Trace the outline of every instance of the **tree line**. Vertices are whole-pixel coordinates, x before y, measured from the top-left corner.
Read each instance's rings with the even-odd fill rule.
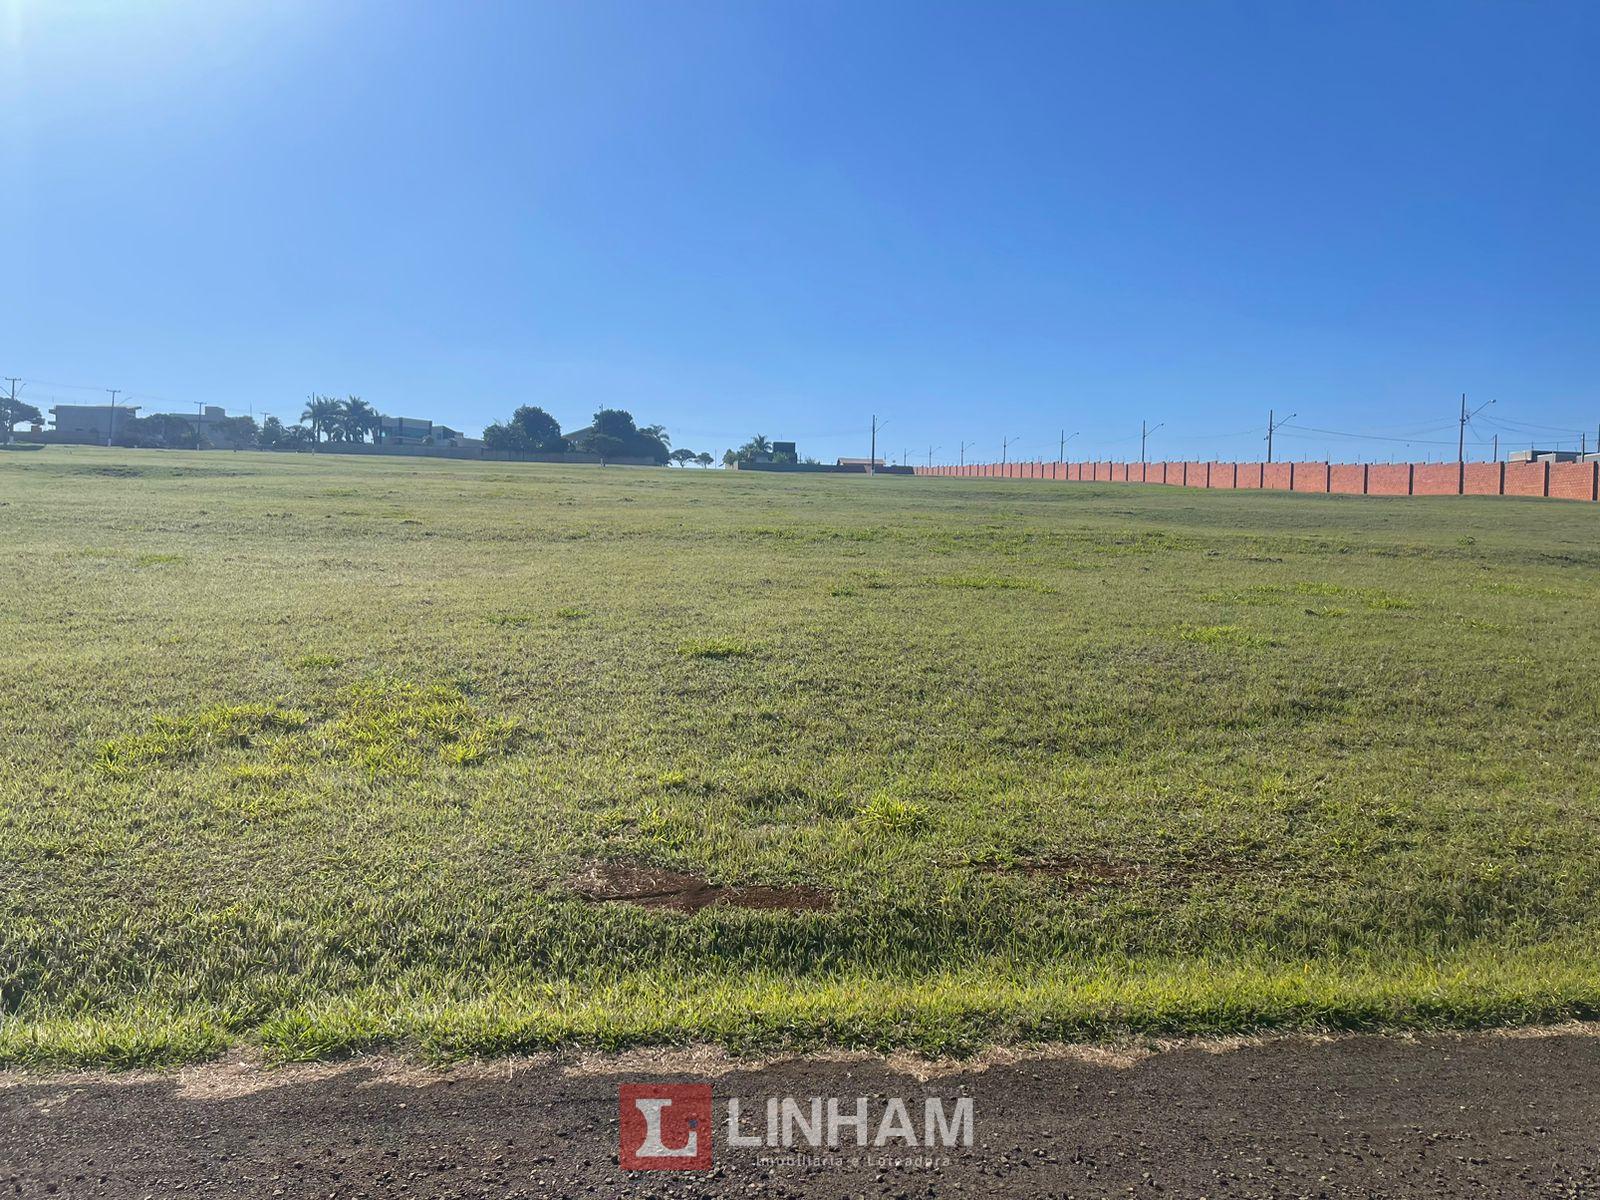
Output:
[[[143,418],[128,417],[118,423],[114,442],[125,447],[187,449],[222,448],[285,450],[313,449],[324,443],[362,443],[379,437],[384,417],[370,404],[354,394],[343,399],[317,394],[308,399],[297,424],[285,424],[277,416],[268,416],[259,424],[248,415],[201,420],[175,414],[157,414]],[[662,465],[710,467],[716,461],[710,453],[673,447],[663,424],[638,426],[630,411],[608,408],[596,410],[589,427],[564,435],[557,419],[539,406],[518,407],[509,419],[489,425],[482,434],[485,449],[526,454],[558,454],[569,451],[596,454],[604,462],[620,459],[642,459]],[[0,428],[8,439],[17,424],[43,422],[39,408],[0,395]],[[730,450],[722,458],[726,465],[770,452],[770,442],[758,434],[737,452]]]
[[[744,463],[761,461],[782,464],[794,464],[801,461],[814,465],[818,463],[817,459],[809,456],[802,460],[792,451],[775,451],[772,442],[764,435],[758,433],[736,450],[731,448],[726,450],[722,459],[724,466],[731,467]]]
[[[595,412],[589,427],[564,435],[558,419],[538,406],[521,406],[506,421],[494,423],[484,429],[485,449],[530,454],[556,454],[573,451],[598,455],[603,463],[620,459],[643,459],[661,465],[694,462],[706,467],[714,461],[710,455],[681,448],[673,450],[665,426],[658,424],[638,426],[630,412],[621,409],[603,408]]]

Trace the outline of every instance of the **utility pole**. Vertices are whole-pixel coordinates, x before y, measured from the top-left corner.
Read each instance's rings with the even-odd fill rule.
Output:
[[[1465,494],[1465,464],[1464,449],[1465,429],[1472,418],[1495,402],[1492,398],[1476,410],[1468,411],[1466,394],[1462,393],[1458,431],[1458,494]]]
[[[930,445],[928,451],[928,466],[931,470],[933,464],[932,461],[934,452],[940,448]]]
[[[124,389],[106,389],[111,396],[111,400],[108,424],[107,447],[111,447],[113,443],[117,410],[116,397]]]
[[[1164,426],[1164,422],[1159,424],[1153,428],[1148,428],[1145,422],[1141,420],[1141,465],[1146,465],[1146,443],[1149,435],[1155,432]]]
[[[9,388],[9,399],[12,411],[16,409],[16,398],[17,386],[20,381],[20,377],[7,377]],[[8,412],[5,426],[7,445],[13,441],[13,414]]]
[[[1065,462],[1065,444],[1073,438],[1080,436],[1078,432],[1068,435],[1063,429],[1058,454],[1058,462]]]
[[[1466,394],[1462,393],[1461,400],[1458,433],[1458,463],[1464,462],[1464,447],[1465,429],[1472,418],[1494,403],[1492,399],[1471,412],[1468,411]]]
[[[1274,411],[1269,409],[1269,426],[1266,439],[1267,445],[1266,461],[1269,463],[1273,462],[1273,438],[1276,430],[1295,418],[1296,414],[1291,414],[1281,422],[1276,421]]]
[[[876,439],[878,431],[881,427],[873,414],[871,420],[871,445],[867,469],[867,474],[872,474],[876,465]]]
[[[1002,456],[1001,465],[1004,466],[1007,461],[1007,451],[1010,444],[1019,439],[1013,437],[1002,439]]]
[[[970,443],[963,441],[960,443],[959,460],[959,465],[964,468],[964,454],[966,449],[974,445],[974,443]]]
[[[1499,462],[1498,449],[1498,435],[1497,433],[1493,435],[1493,462]]]

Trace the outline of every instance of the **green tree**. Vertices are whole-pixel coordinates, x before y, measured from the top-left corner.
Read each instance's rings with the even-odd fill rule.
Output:
[[[695,461],[696,457],[695,452],[680,447],[679,449],[673,450],[669,456],[670,461],[680,466],[685,466],[690,462]]]
[[[337,401],[337,429],[344,439],[359,443],[364,442],[368,433],[374,433],[379,429],[380,415],[372,406],[360,398],[352,395],[343,401]]]
[[[520,430],[532,451],[538,453],[558,453],[566,448],[560,425],[556,418],[540,407],[524,405],[518,408],[513,414],[511,424]]]
[[[6,442],[11,442],[16,425],[23,423],[42,424],[44,416],[37,407],[7,396],[0,398],[0,428],[3,428]]]
[[[580,449],[598,454],[606,461],[619,457],[644,458],[663,466],[668,462],[670,453],[664,437],[664,428],[657,426],[638,429],[630,412],[618,409],[601,409],[594,414],[592,427]],[[611,441],[600,442],[603,438]]]
[[[699,452],[695,457],[695,461],[703,470],[713,464],[714,460],[713,456],[708,452]]]
[[[591,436],[588,443],[590,452],[598,455],[603,465],[625,454],[627,446],[623,439],[613,435],[597,432]]]
[[[338,427],[341,417],[341,404],[331,397],[314,395],[308,402],[301,415],[301,421],[309,425],[313,442],[320,442],[326,437],[331,438]]]
[[[260,434],[255,421],[249,416],[234,416],[224,418],[211,424],[210,429],[210,440],[212,444],[233,450],[253,448],[258,445]]]
[[[276,449],[285,442],[285,430],[279,418],[269,415],[262,422],[257,438],[257,443],[261,448],[270,449]]]
[[[613,409],[601,409],[594,414],[592,423],[593,435],[609,436],[625,442],[639,433],[631,414],[625,410]]]
[[[146,418],[128,418],[119,422],[114,443],[123,447],[162,449],[196,449],[196,425],[176,414],[155,414]]]
[[[559,423],[551,414],[536,406],[520,406],[507,422],[492,424],[486,428],[483,435],[486,449],[520,453],[558,453],[568,448]]]

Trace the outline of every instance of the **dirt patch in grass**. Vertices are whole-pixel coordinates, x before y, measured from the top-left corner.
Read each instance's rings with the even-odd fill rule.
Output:
[[[573,891],[593,902],[624,902],[651,908],[663,908],[690,913],[718,904],[754,909],[796,911],[826,911],[833,907],[832,895],[821,889],[802,885],[786,886],[752,885],[725,886],[713,884],[694,875],[640,864],[614,862],[595,864],[572,882]]]

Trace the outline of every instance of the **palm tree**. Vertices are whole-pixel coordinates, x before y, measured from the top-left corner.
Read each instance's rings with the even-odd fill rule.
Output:
[[[322,440],[323,435],[331,436],[339,423],[341,412],[340,402],[326,396],[312,395],[300,417],[301,421],[309,424],[314,442]]]
[[[376,431],[378,427],[379,415],[371,405],[356,396],[349,396],[345,402],[337,402],[339,410],[339,424],[346,437],[355,442],[364,442],[366,433]]]
[[[756,454],[761,454],[770,453],[771,449],[771,445],[768,439],[764,435],[758,434],[752,438],[748,444],[750,450]]]
[[[671,448],[671,442],[665,426],[660,424],[656,424],[640,428],[639,432],[652,437],[661,442],[664,447]]]

